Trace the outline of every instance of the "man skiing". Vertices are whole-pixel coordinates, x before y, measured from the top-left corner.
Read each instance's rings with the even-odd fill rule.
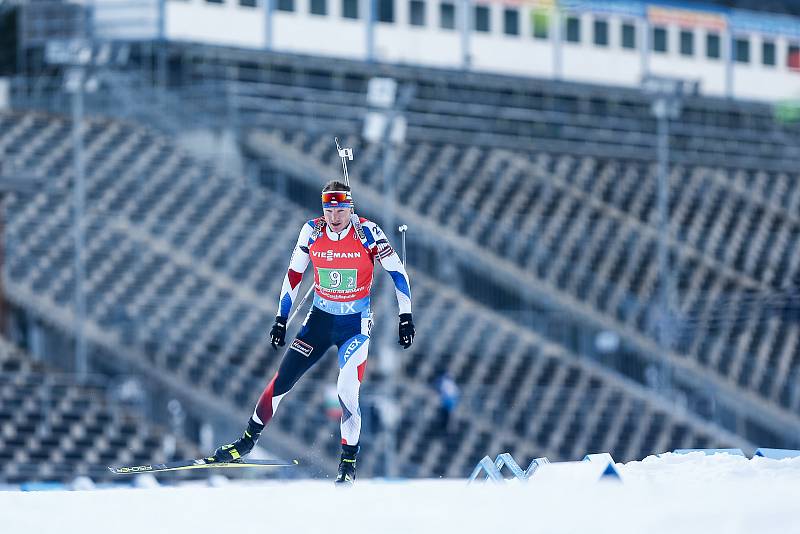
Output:
[[[399,343],[405,350],[411,346],[415,333],[411,312],[411,298],[409,280],[403,264],[378,225],[354,214],[354,206],[349,185],[334,180],[325,185],[322,192],[323,216],[306,222],[300,231],[281,290],[277,315],[270,333],[272,348],[285,345],[287,318],[298,293],[301,280],[310,261],[314,267],[314,295],[313,304],[300,330],[284,355],[278,370],[261,394],[247,428],[241,438],[216,450],[213,459],[220,462],[233,462],[251,451],[265,426],[270,421],[282,399],[304,373],[310,369],[333,344],[337,346],[339,371],[337,391],[342,410],[341,427],[342,450],[336,483],[352,484],[355,478],[356,458],[360,448],[361,415],[359,405],[359,388],[365,371],[372,324],[370,294],[375,260],[379,261],[392,278],[399,307]]]

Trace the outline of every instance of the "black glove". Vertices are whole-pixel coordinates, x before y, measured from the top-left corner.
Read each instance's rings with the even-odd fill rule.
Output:
[[[404,349],[409,348],[413,342],[413,340],[415,333],[415,328],[412,319],[412,315],[409,313],[399,314],[399,337],[398,344],[402,345]]]
[[[277,316],[270,332],[271,342],[272,347],[276,350],[278,346],[284,346],[285,344],[286,326],[287,320],[285,317]]]

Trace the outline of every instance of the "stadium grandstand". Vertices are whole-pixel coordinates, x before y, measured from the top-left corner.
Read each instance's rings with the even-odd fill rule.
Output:
[[[374,340],[360,400],[364,429],[358,476],[465,477],[484,455],[508,451],[518,458],[580,459],[586,453],[608,451],[620,462],[679,448],[800,447],[800,106],[800,20],[793,3],[533,1],[512,6],[497,2],[252,0],[74,1],[0,2],[0,23],[13,51],[0,56],[0,185],[2,189],[2,337],[0,341],[0,482],[114,480],[104,466],[203,456],[238,435],[280,360],[268,337],[297,230],[318,213],[320,187],[342,173],[334,136],[355,152],[349,168],[357,212],[381,225],[399,246],[398,224],[409,225],[407,257],[417,331],[412,349],[397,351],[394,299],[388,276],[376,275]],[[256,454],[300,459],[299,469],[269,472],[269,477],[332,476],[340,455],[335,355],[329,354],[296,384],[260,440]],[[457,383],[461,398],[444,429],[437,381],[446,373]]]

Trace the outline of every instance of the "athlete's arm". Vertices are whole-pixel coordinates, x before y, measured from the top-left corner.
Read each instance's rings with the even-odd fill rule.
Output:
[[[311,220],[304,224],[300,231],[298,239],[293,251],[286,274],[283,281],[278,307],[277,317],[287,318],[296,299],[299,290],[299,286],[310,259],[308,246],[310,237],[314,231],[315,225],[314,221]]]
[[[394,283],[396,296],[398,302],[399,314],[410,314],[412,309],[410,283],[408,275],[404,266],[399,256],[390,244],[387,237],[380,228],[374,223],[367,221],[363,226],[368,233],[368,242],[372,237],[375,247],[375,257],[392,278]]]

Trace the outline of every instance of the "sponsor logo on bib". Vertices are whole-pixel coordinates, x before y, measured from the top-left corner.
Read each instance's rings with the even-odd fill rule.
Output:
[[[324,252],[316,251],[312,251],[312,255],[313,257],[325,259],[327,261],[333,261],[334,259],[347,258],[361,258],[361,252],[336,252],[332,250],[328,250]]]

